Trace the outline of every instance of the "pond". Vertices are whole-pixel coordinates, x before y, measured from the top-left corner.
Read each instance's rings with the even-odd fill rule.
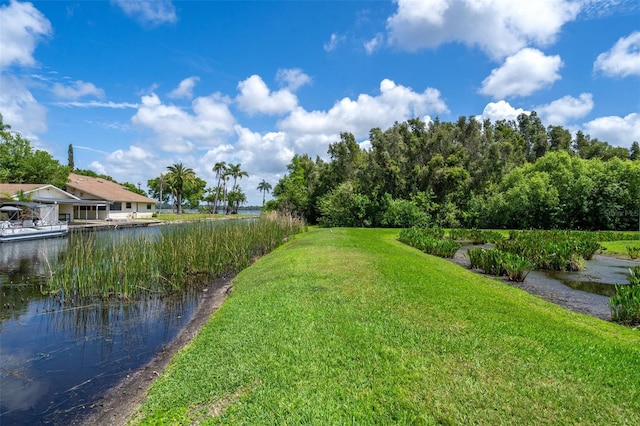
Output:
[[[629,269],[638,266],[640,262],[620,259],[596,254],[592,260],[586,261],[586,269],[576,272],[563,272],[540,270],[531,271],[523,282],[504,281],[511,285],[522,289],[568,309],[610,321],[611,315],[609,304],[609,298],[615,293],[615,284],[628,284]],[[493,248],[491,244],[480,246],[466,245],[459,250],[453,261],[465,267],[469,267],[468,249],[476,247]]]
[[[109,389],[117,384],[130,373],[145,365],[186,326],[196,309],[201,290],[192,288],[173,296],[149,296],[139,301],[90,301],[77,306],[63,303],[60,298],[43,295],[40,287],[49,271],[49,263],[67,249],[68,239],[57,239],[2,243],[0,249],[0,424],[68,424],[87,412],[88,408]],[[150,228],[131,232],[158,232]]]

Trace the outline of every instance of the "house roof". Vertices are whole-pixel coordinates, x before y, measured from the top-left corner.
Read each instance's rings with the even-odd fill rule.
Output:
[[[0,199],[10,200],[22,190],[25,194],[34,194],[33,199],[36,201],[59,202],[61,201],[78,200],[77,197],[65,191],[50,184],[28,184],[6,183],[0,183]]]
[[[81,198],[86,199],[106,200],[112,202],[118,201],[150,203],[155,203],[156,200],[137,194],[114,182],[104,179],[70,173],[67,185],[68,190],[74,193]]]

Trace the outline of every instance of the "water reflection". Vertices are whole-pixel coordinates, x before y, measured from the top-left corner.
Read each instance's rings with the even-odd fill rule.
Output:
[[[68,239],[56,239],[10,243],[0,245],[0,375],[0,424],[67,424],[86,412],[89,406],[127,374],[150,361],[153,356],[174,338],[179,330],[187,324],[197,305],[199,290],[192,288],[172,297],[153,295],[138,301],[117,301],[105,302],[93,300],[76,303],[66,302],[60,297],[42,294],[41,285],[49,271],[49,264],[67,249]]]

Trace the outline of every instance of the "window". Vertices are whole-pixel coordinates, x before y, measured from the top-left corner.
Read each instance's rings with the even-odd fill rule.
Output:
[[[118,211],[122,210],[122,203],[120,202],[113,202],[115,203],[110,203],[110,205],[109,209],[112,211]]]
[[[127,202],[126,204],[126,208],[129,209],[131,209],[131,202]]]
[[[147,210],[151,210],[152,209],[152,205],[153,204],[149,203],[147,205]]]

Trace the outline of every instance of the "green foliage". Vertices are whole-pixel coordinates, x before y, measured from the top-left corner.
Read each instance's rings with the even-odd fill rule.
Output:
[[[629,269],[629,282],[625,285],[615,284],[616,294],[610,298],[609,304],[611,309],[612,319],[617,322],[633,325],[640,324],[640,266]]]
[[[398,228],[419,227],[427,227],[431,222],[429,214],[421,210],[415,202],[406,200],[393,200],[389,199],[381,219],[381,225],[384,227]]]
[[[320,226],[331,227],[354,227],[371,226],[370,217],[371,202],[367,196],[358,193],[350,182],[346,182],[341,184],[335,189],[326,195],[320,198],[318,209],[321,215],[319,222]]]
[[[640,424],[640,369],[640,336],[637,330],[567,311],[540,298],[396,242],[398,230],[344,229],[313,229],[253,264],[234,279],[234,290],[190,344],[173,358],[171,365],[152,386],[146,400],[130,424],[320,425],[432,425],[440,424],[515,425]]]
[[[579,131],[573,144],[570,133],[559,125],[545,128],[537,114],[522,114],[512,121],[501,120],[493,124],[488,120],[481,123],[474,118],[461,117],[454,123],[435,120],[427,124],[417,119],[395,124],[386,130],[374,127],[369,134],[370,150],[362,150],[351,133],[341,133],[339,141],[330,144],[328,151],[330,161],[326,163],[319,159],[314,162],[307,156],[295,155],[289,167],[289,173],[274,188],[278,209],[292,211],[304,217],[311,223],[318,223],[321,217],[320,203],[326,203],[326,197],[344,183],[350,182],[355,192],[366,197],[376,209],[369,209],[367,218],[353,218],[354,223],[366,222],[374,226],[406,226],[410,221],[402,217],[412,206],[391,204],[406,201],[414,202],[436,226],[517,229],[565,229],[614,230],[637,229],[637,213],[640,208],[640,162],[628,160],[632,153],[625,148],[614,148],[604,142],[591,140]],[[388,206],[391,210],[384,216]]]
[[[9,125],[4,123],[0,113],[0,183],[18,183],[51,184],[60,188],[64,187],[68,181],[69,168],[62,165],[47,152],[33,149],[29,140],[24,138],[18,133],[12,132]]]
[[[519,255],[533,263],[540,269],[560,271],[576,271],[584,268],[584,260],[590,260],[601,247],[597,239],[597,234],[577,231],[510,231],[510,239],[500,240],[495,243],[497,249]]]
[[[449,237],[455,240],[462,241],[468,241],[474,244],[484,244],[489,242],[493,243],[504,238],[503,235],[496,231],[488,230],[483,230],[475,228],[471,229],[454,228],[449,231]]]
[[[520,282],[524,281],[527,275],[537,265],[523,257],[516,254],[494,249],[473,248],[468,251],[468,255],[470,260],[470,265],[472,269],[480,269],[486,274],[498,276],[506,276],[512,281]]]
[[[640,246],[628,246],[626,247],[628,255],[632,259],[636,259],[639,257],[640,253]]]
[[[414,228],[405,228],[401,230],[398,239],[403,243],[418,249],[426,253],[441,257],[449,258],[453,258],[461,246],[459,243],[450,239],[442,239],[445,231],[441,228]]]

